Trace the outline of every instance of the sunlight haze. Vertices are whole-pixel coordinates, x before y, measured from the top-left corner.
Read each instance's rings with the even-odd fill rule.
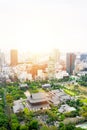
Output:
[[[58,48],[62,51],[86,51],[87,49],[87,1],[85,0],[14,0],[16,1],[10,0],[1,0],[0,3],[0,48],[4,49],[5,48],[7,49],[16,48],[20,50],[30,50],[33,52],[37,52],[48,51],[52,49],[53,48]]]

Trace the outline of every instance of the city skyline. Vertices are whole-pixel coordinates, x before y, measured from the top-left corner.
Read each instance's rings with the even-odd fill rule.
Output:
[[[0,43],[0,48],[5,49],[13,49],[13,48],[21,50],[30,50],[33,52],[42,52],[52,50],[53,48],[57,48],[61,51],[86,51],[87,45],[86,46],[87,40],[86,36],[87,34],[87,20],[86,16],[87,12],[87,1],[85,0],[57,0],[59,1],[53,0],[50,1],[48,0],[41,1],[37,0],[38,1],[32,0],[34,1],[28,0],[23,1],[19,0],[14,1],[8,0],[9,1],[4,0],[0,2],[0,18],[1,16],[0,25],[0,36],[1,34]]]

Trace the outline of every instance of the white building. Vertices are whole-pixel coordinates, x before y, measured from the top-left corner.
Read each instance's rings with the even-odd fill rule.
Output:
[[[68,77],[70,75],[65,71],[60,71],[56,73],[55,76],[57,79],[63,79],[64,77]]]
[[[13,112],[15,113],[19,113],[19,112],[24,110],[24,107],[22,102],[23,102],[21,99],[19,100],[14,101]]]
[[[30,74],[25,71],[23,72],[22,72],[18,75],[18,79],[22,82],[26,81],[28,78],[28,80],[32,80],[32,74]]]
[[[60,105],[62,106],[57,110],[61,113],[64,113],[74,111],[75,111],[77,110],[73,107],[68,106],[70,105],[65,104],[64,105]]]

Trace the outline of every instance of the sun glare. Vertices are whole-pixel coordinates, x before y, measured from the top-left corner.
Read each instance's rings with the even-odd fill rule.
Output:
[[[16,49],[18,49],[20,51],[29,51],[33,53],[42,53],[49,52],[52,48],[50,44],[46,45],[46,44],[43,45],[38,43],[34,44],[28,44],[24,43],[26,44],[17,45]],[[15,47],[14,46],[14,48],[15,48]]]

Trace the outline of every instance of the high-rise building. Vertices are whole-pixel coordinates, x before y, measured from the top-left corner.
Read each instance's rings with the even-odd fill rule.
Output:
[[[80,60],[84,62],[87,62],[87,53],[84,53],[80,55]]]
[[[0,52],[0,65],[1,67],[4,63],[5,65],[5,56],[3,52],[1,50]]]
[[[2,71],[2,68],[5,63],[5,55],[1,50],[0,53],[0,71]]]
[[[67,53],[66,58],[66,69],[69,74],[73,74],[74,69],[75,65],[75,63],[76,55],[73,53]]]
[[[50,56],[49,58],[48,65],[48,78],[50,79],[55,78],[55,62],[54,58]]]
[[[60,51],[58,49],[54,49],[53,51],[53,55],[52,55],[54,59],[55,63],[59,62],[60,58]]]
[[[14,66],[18,64],[18,51],[16,50],[11,50],[10,55],[11,66]]]

